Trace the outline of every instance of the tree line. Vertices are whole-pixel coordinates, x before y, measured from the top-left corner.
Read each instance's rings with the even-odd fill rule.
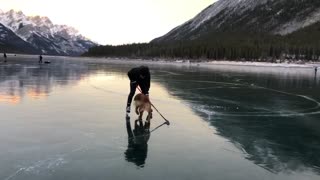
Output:
[[[132,44],[116,46],[109,45],[90,48],[84,56],[124,57],[135,58],[161,58],[178,59],[178,58],[194,60],[223,60],[246,61],[261,61],[274,62],[277,60],[290,60],[294,61],[299,60],[306,60],[319,61],[320,55],[320,27],[319,23],[285,36],[275,35],[264,33],[226,32],[215,33],[193,40],[179,41],[159,43],[150,43]]]

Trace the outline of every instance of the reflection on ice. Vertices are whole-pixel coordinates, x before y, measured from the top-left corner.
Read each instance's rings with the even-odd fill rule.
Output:
[[[20,102],[24,97],[29,97],[37,99],[44,98],[48,96],[55,86],[61,86],[70,85],[75,83],[80,80],[87,71],[83,66],[72,67],[71,69],[70,64],[63,64],[66,66],[57,68],[49,66],[43,66],[41,65],[37,66],[30,68],[27,63],[26,65],[0,66],[0,96],[2,97],[0,101],[7,102],[15,104]]]
[[[184,101],[198,114],[216,128],[218,135],[222,136],[231,141],[235,146],[241,150],[247,159],[264,168],[274,173],[287,172],[314,171],[320,174],[320,158],[315,156],[320,149],[320,125],[319,121],[320,107],[318,92],[320,86],[313,86],[312,78],[307,76],[287,77],[275,77],[267,75],[255,74],[247,75],[247,78],[242,77],[245,82],[240,83],[232,75],[227,77],[220,74],[220,72],[207,72],[207,76],[202,76],[200,82],[196,75],[187,75],[182,78],[176,75],[175,79],[168,78],[165,82],[161,80],[173,95],[178,97]],[[233,86],[238,87],[237,89],[229,88]],[[207,87],[202,86],[206,83]]]
[[[40,65],[27,58],[12,60],[5,65],[0,65],[0,109],[1,113],[0,150],[0,179],[80,179],[128,179],[132,178],[149,179],[210,179],[214,177],[218,179],[311,179],[320,176],[320,159],[317,155],[320,150],[319,98],[319,78],[314,78],[313,73],[302,69],[295,70],[291,69],[282,70],[276,69],[269,71],[260,68],[228,67],[213,67],[209,70],[191,66],[166,66],[149,64],[152,74],[151,99],[173,124],[169,129],[159,127],[166,127],[159,115],[155,113],[154,122],[150,125],[132,120],[130,125],[124,118],[126,99],[129,91],[126,73],[131,67],[137,65],[124,62],[105,62],[105,60],[89,59],[58,58],[52,57],[50,65]]]
[[[126,125],[128,136],[128,147],[124,154],[125,154],[125,159],[129,162],[133,162],[136,166],[140,167],[144,167],[147,156],[148,150],[148,142],[150,138],[151,133],[150,132],[150,122],[144,122],[141,120],[135,120],[134,123],[134,128],[132,131],[131,125],[130,118],[128,115],[126,118]]]

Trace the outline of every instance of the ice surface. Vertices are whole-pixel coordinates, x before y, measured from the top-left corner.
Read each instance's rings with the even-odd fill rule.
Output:
[[[0,179],[10,180],[59,179],[206,179],[274,179],[278,180],[305,179],[319,179],[319,159],[317,155],[320,145],[319,138],[320,98],[318,93],[320,88],[319,75],[315,77],[312,68],[290,67],[257,67],[211,64],[209,69],[203,64],[173,63],[82,58],[56,57],[44,57],[44,60],[52,61],[50,65],[39,65],[37,56],[9,56],[8,64],[0,64],[0,160]],[[155,129],[165,121],[155,112],[151,124],[150,131],[154,130],[149,137],[139,136],[135,139],[128,138],[125,114],[126,100],[129,89],[129,82],[126,73],[130,68],[142,64],[150,66],[152,77],[150,96],[151,100],[164,116],[171,121],[171,126],[161,126]],[[135,114],[130,113],[131,128],[137,130],[134,126]],[[135,143],[147,139],[146,143]]]

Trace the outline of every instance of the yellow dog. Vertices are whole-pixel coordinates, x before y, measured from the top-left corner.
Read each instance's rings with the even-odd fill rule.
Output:
[[[136,109],[135,110],[137,115],[139,115],[139,120],[142,120],[142,118],[144,111],[148,112],[148,117],[147,115],[146,122],[147,120],[149,123],[152,118],[152,112],[153,112],[151,103],[148,97],[145,95],[141,93],[139,94],[137,94],[134,98],[135,105]]]

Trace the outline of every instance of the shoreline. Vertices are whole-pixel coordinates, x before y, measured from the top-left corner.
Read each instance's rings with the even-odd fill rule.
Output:
[[[292,68],[311,68],[320,67],[320,63],[313,62],[301,63],[286,63],[288,62],[281,63],[277,63],[259,62],[251,62],[247,61],[243,62],[235,61],[210,61],[212,62],[202,63],[205,65],[223,65],[240,66],[259,67],[273,67]]]
[[[73,56],[61,56],[43,55],[44,57],[51,58],[61,58],[65,59],[66,58],[74,59],[75,58],[105,61],[119,63],[130,63],[157,64],[166,65],[189,66],[196,66],[209,68],[211,67],[222,66],[245,67],[253,67],[257,68],[261,67],[270,68],[308,68],[308,69],[317,67],[320,68],[320,62],[304,61],[299,60],[294,62],[288,62],[290,61],[282,62],[278,61],[274,63],[269,62],[247,61],[232,61],[222,60],[220,61],[216,60],[212,60],[198,59],[197,61],[193,61],[186,59],[168,59],[156,58],[152,59],[142,58],[131,58],[109,57],[87,57],[81,56],[77,57]],[[34,57],[38,58],[38,55],[21,54],[17,54],[15,57],[14,54],[7,54],[10,56],[14,57],[14,58],[23,56],[26,57]]]
[[[136,62],[137,63],[158,64],[178,65],[187,66],[195,66],[206,67],[219,66],[252,67],[259,67],[274,68],[272,67],[279,68],[313,68],[317,67],[320,68],[320,62],[314,62],[310,61],[306,62],[301,61],[293,62],[286,62],[278,63],[264,62],[242,61],[229,61],[223,60],[219,61],[215,60],[211,61],[205,60],[200,60],[196,62],[192,62],[189,60],[180,59],[176,60],[168,59],[154,59],[132,58],[124,58],[98,57],[83,57],[81,58],[96,59],[103,60],[107,60],[110,62],[123,62],[128,63],[128,62],[132,63]]]

